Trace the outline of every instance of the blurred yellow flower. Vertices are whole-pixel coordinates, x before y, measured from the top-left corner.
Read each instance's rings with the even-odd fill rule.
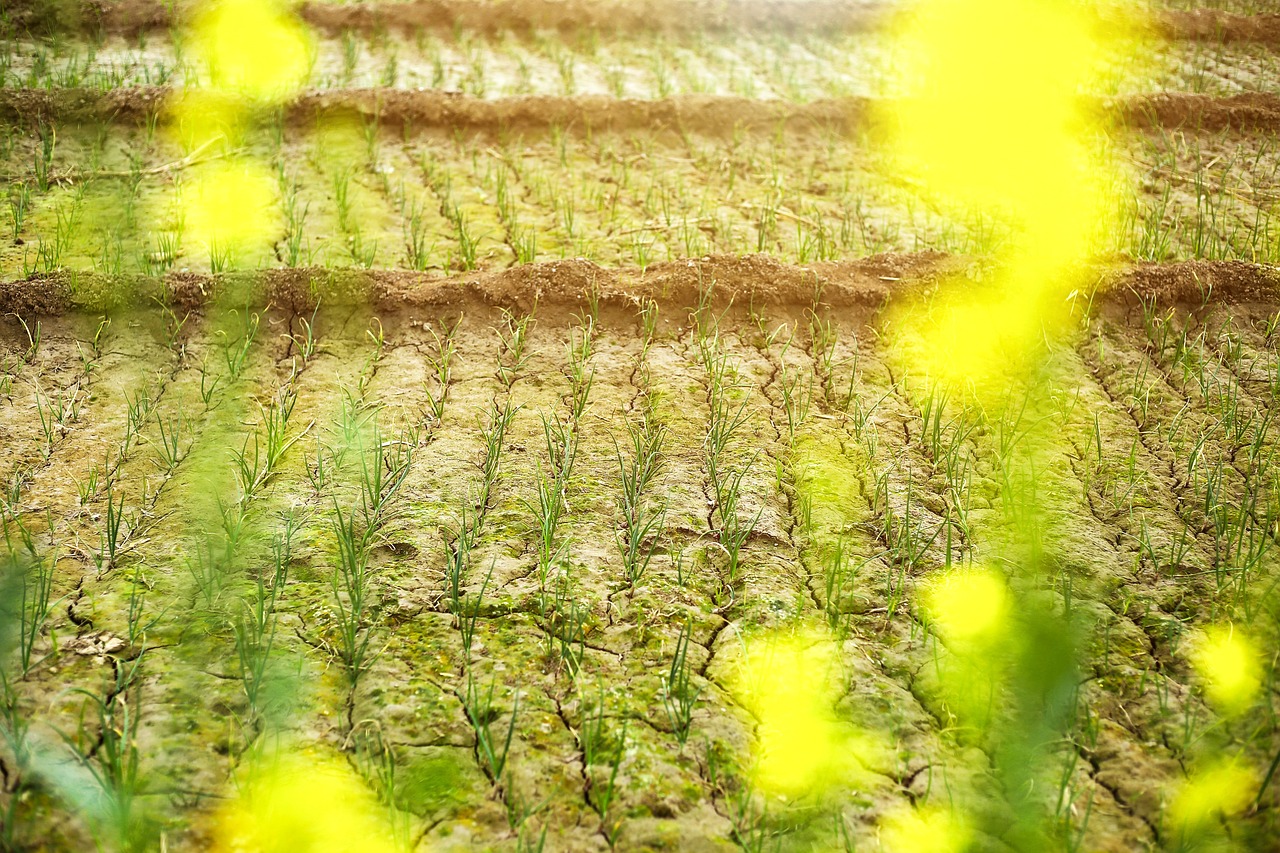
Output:
[[[966,850],[972,838],[971,832],[963,820],[953,813],[932,807],[915,808],[903,807],[887,816],[882,823],[881,837],[887,853],[961,853]]]
[[[214,849],[218,853],[249,851],[256,853],[394,853],[398,849],[391,841],[389,829],[380,818],[382,811],[372,794],[342,761],[311,756],[289,756],[280,758],[251,780],[242,795],[222,812],[218,821]]]
[[[1097,90],[1121,41],[1117,26],[1102,30],[1086,6],[1072,0],[925,0],[908,4],[890,32],[897,56],[895,86],[904,96],[884,99],[882,120],[896,173],[918,184],[927,197],[953,205],[971,232],[975,250],[1003,260],[1002,296],[985,302],[948,307],[949,314],[924,330],[927,345],[921,359],[928,374],[950,384],[970,381],[980,385],[996,376],[1036,345],[1042,320],[1060,299],[1046,300],[1062,276],[1090,254],[1090,240],[1109,220],[1108,188],[1114,183],[1110,168],[1095,152],[1096,118],[1086,111],[1079,92]]]
[[[925,611],[947,641],[962,646],[970,646],[987,643],[999,637],[1006,627],[1010,607],[1008,590],[1003,578],[991,570],[981,569],[962,569],[951,572],[930,585],[925,595]]]
[[[313,58],[313,48],[307,29],[280,4],[271,0],[220,0],[196,19],[194,30],[195,41],[209,72],[212,89],[263,103],[280,103],[301,89],[309,77]]]
[[[1168,814],[1172,822],[1183,831],[1193,832],[1202,828],[1211,821],[1241,813],[1249,804],[1256,782],[1253,774],[1247,769],[1232,761],[1224,761],[1190,777],[1182,786],[1168,807]]]
[[[837,656],[833,642],[818,633],[804,633],[793,636],[768,636],[749,642],[734,685],[737,694],[759,722],[757,733],[758,744],[754,780],[758,788],[765,793],[794,797],[841,782],[856,759],[856,755],[874,747],[867,738],[856,738],[850,727],[836,720],[831,679]]]
[[[1204,684],[1207,697],[1220,711],[1230,714],[1238,713],[1248,708],[1253,702],[1261,686],[1261,668],[1257,651],[1249,640],[1231,625],[1212,627],[1207,631],[1205,641],[1193,652],[1192,661]]]
[[[270,242],[279,231],[278,185],[269,172],[259,164],[245,160],[228,160],[203,166],[193,172],[193,178],[183,187],[183,206],[186,237],[207,248],[210,253],[233,257],[253,242]]]

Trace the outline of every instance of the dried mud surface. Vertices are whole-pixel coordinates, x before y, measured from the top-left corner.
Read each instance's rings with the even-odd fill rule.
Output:
[[[292,399],[293,445],[242,502],[250,510],[223,595],[235,602],[270,557],[271,536],[287,514],[299,527],[275,606],[280,627],[275,655],[299,673],[281,735],[304,750],[344,755],[376,785],[368,760],[371,731],[404,778],[434,780],[398,798],[418,849],[513,849],[546,830],[546,850],[731,850],[764,831],[785,850],[831,849],[837,824],[862,849],[881,850],[878,826],[889,813],[940,799],[970,809],[980,849],[1004,849],[1016,800],[992,765],[999,744],[958,733],[935,668],[952,654],[946,637],[921,629],[923,591],[955,552],[979,560],[1010,553],[1012,533],[997,458],[1005,409],[952,403],[951,448],[974,466],[961,487],[949,482],[919,413],[933,391],[918,371],[912,316],[929,316],[933,281],[963,265],[945,256],[919,254],[800,269],[749,256],[657,265],[642,275],[570,261],[437,282],[393,273],[362,273],[362,285],[314,310],[308,270],[275,276],[259,331],[235,371],[223,366],[247,306],[206,276],[168,278],[171,311],[125,306],[60,314],[56,280],[4,284],[0,339],[11,379],[0,403],[0,474],[55,565],[60,605],[39,637],[39,663],[17,688],[39,744],[76,729],[81,687],[96,696],[134,662],[141,669],[112,700],[137,714],[141,789],[169,850],[208,849],[219,833],[216,815],[232,770],[250,763],[258,729],[227,724],[249,716],[234,664],[234,608],[192,580],[191,554],[221,538],[200,494],[235,497],[229,454],[264,428],[254,400]],[[1184,730],[1225,732],[1199,692],[1187,658],[1216,595],[1206,576],[1217,559],[1206,539],[1192,543],[1174,567],[1146,559],[1138,534],[1172,542],[1184,523],[1200,531],[1196,487],[1171,468],[1185,448],[1157,426],[1174,414],[1215,448],[1224,437],[1215,402],[1187,381],[1143,319],[1153,297],[1184,304],[1162,322],[1208,332],[1205,370],[1237,391],[1242,411],[1269,412],[1265,382],[1280,361],[1268,329],[1280,301],[1274,271],[1237,264],[1202,263],[1097,273],[1114,299],[1095,302],[1090,324],[1057,332],[1039,357],[1032,428],[1023,439],[1044,496],[1040,561],[1058,578],[1036,594],[1060,611],[1066,576],[1088,649],[1079,679],[1085,724],[1047,760],[1048,790],[1062,777],[1081,815],[1084,850],[1158,848],[1163,816],[1195,749]],[[837,624],[836,724],[881,747],[866,754],[855,778],[825,794],[761,810],[750,780],[760,723],[736,673],[753,638]],[[369,560],[375,602],[364,618],[381,652],[355,688],[336,655],[331,512],[358,505],[358,459],[372,447],[413,448]],[[643,416],[666,429],[658,487],[668,511],[647,575],[629,585],[616,544],[616,441]],[[740,511],[757,520],[732,573],[713,542],[719,524],[704,451],[717,393],[708,371],[722,359],[745,416],[730,448],[743,473]],[[571,425],[580,444],[564,493],[563,554],[541,585],[534,532],[541,476],[556,463],[543,447],[547,418]],[[478,608],[469,624],[450,611],[447,572],[452,530],[481,477],[494,411],[513,411],[488,496],[474,507],[479,531],[462,589]],[[30,783],[16,812],[22,842],[48,849],[83,849],[92,825],[62,810],[53,787]],[[687,618],[690,667],[700,692],[685,745],[663,709],[661,678]],[[1276,788],[1231,830],[1244,849],[1275,850]],[[114,565],[94,564],[107,499],[125,506],[125,543]],[[495,778],[479,744],[489,724],[514,731],[506,772]],[[836,600],[822,568],[837,540],[859,567]],[[47,439],[34,412],[43,398],[79,401],[62,431]],[[492,717],[477,718],[464,690],[468,677],[496,687]],[[183,456],[157,477],[156,448],[176,421]],[[355,411],[377,420],[382,438],[370,444],[343,431]],[[611,745],[589,762],[582,738],[599,713]],[[929,542],[907,564],[889,554],[904,530]],[[113,474],[114,492],[77,494],[103,463]],[[806,415],[794,409],[795,375],[815,377]],[[446,333],[455,356],[442,386],[432,368]],[[1109,489],[1126,454],[1136,454],[1128,493]],[[345,446],[346,461],[318,480],[313,464]],[[140,425],[130,423],[129,406],[146,397],[153,409]],[[1248,753],[1264,762],[1279,745],[1264,735]],[[1145,385],[1143,410],[1128,402],[1135,369]],[[512,356],[511,334],[528,317],[522,353]],[[17,316],[43,330],[34,353]],[[142,589],[145,631],[129,627]],[[1254,581],[1264,586],[1277,570],[1269,556]],[[1011,372],[1007,391],[1016,397],[1031,387]],[[574,382],[576,358],[593,380]]]

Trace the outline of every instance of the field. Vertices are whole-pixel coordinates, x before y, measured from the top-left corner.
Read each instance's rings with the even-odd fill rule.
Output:
[[[1084,31],[1113,34],[1096,75],[1058,100],[1079,125],[1069,147],[1039,136],[1023,164],[991,139],[1049,125],[1014,83],[995,113],[982,101],[924,143],[909,136],[912,50],[897,28],[898,4],[849,1],[417,0],[246,7],[240,65],[209,52],[218,32],[195,3],[19,1],[0,15],[0,512],[0,851],[405,851],[409,850],[1280,851],[1280,467],[1280,63],[1280,19],[1263,0],[1089,5]],[[1053,165],[1080,155],[1098,179],[1088,212]],[[924,173],[904,168],[901,151],[943,137],[944,151]]]

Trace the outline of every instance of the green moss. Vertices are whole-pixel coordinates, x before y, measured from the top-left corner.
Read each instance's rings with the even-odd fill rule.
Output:
[[[426,755],[415,755],[398,768],[398,782],[396,804],[401,809],[422,815],[435,811],[460,797],[470,787],[465,774],[456,757],[448,752],[442,751]]]
[[[793,466],[796,473],[796,486],[802,501],[810,502],[811,510],[809,535],[819,540],[837,536],[847,528],[865,520],[867,513],[865,500],[861,496],[861,460],[852,459],[845,453],[836,437],[830,433],[808,431],[796,437]]]

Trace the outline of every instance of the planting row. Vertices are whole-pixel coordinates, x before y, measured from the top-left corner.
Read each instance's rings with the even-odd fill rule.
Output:
[[[713,253],[769,253],[801,263],[928,248],[977,255],[999,252],[1013,234],[1013,222],[956,207],[900,175],[900,165],[869,142],[829,132],[736,135],[731,141],[660,133],[578,133],[552,128],[550,134],[400,137],[367,122],[332,120],[304,133],[268,128],[241,135],[237,146],[216,135],[203,144],[180,144],[180,133],[219,133],[218,127],[43,127],[28,136],[11,128],[0,135],[0,167],[9,174],[0,275],[12,278],[64,268],[119,273],[301,266],[380,267],[450,271],[579,256],[610,265],[636,265]],[[1113,172],[1095,233],[1078,237],[1097,256],[1125,255],[1140,260],[1203,258],[1274,262],[1280,255],[1275,136],[1160,132],[1121,135],[1108,146]]]
[[[1223,839],[1217,816],[1235,815],[1230,834],[1246,846],[1274,834],[1275,664],[1260,653],[1277,637],[1275,533],[1280,507],[1272,409],[1280,391],[1279,314],[1217,308],[1171,311],[1150,303],[1126,310],[1080,300],[1059,330],[967,389],[928,375],[933,324],[955,308],[944,300],[835,314],[816,297],[807,310],[712,309],[727,282],[704,282],[698,305],[602,306],[588,296],[576,314],[542,308],[386,315],[332,309],[303,314],[235,308],[4,321],[1,463],[11,622],[20,628],[6,655],[3,706],[8,841],[59,846],[225,843],[262,824],[236,824],[234,795],[289,753],[347,758],[389,849],[497,844],[517,849],[732,842],[746,850],[907,844],[931,827],[1035,849],[1126,849],[1168,838]]]
[[[902,91],[904,60],[888,33],[872,31],[832,35],[735,34],[639,35],[624,39],[604,38],[595,30],[568,37],[559,33],[491,38],[464,31],[452,37],[420,31],[415,38],[389,34],[371,37],[348,32],[340,38],[316,40],[308,85],[319,89],[365,87],[429,88],[491,99],[529,95],[607,95],[617,98],[658,99],[680,94],[711,94],[805,102],[837,96],[892,96]],[[83,88],[102,90],[141,85],[199,86],[209,83],[209,70],[187,44],[188,39],[178,30],[162,34],[142,32],[132,39],[104,38],[98,42],[8,39],[0,43],[0,86],[36,88]],[[1125,95],[1167,90],[1222,95],[1275,90],[1278,83],[1273,48],[1267,45],[1126,40],[1113,46],[1106,66],[1093,86],[1096,95]]]

